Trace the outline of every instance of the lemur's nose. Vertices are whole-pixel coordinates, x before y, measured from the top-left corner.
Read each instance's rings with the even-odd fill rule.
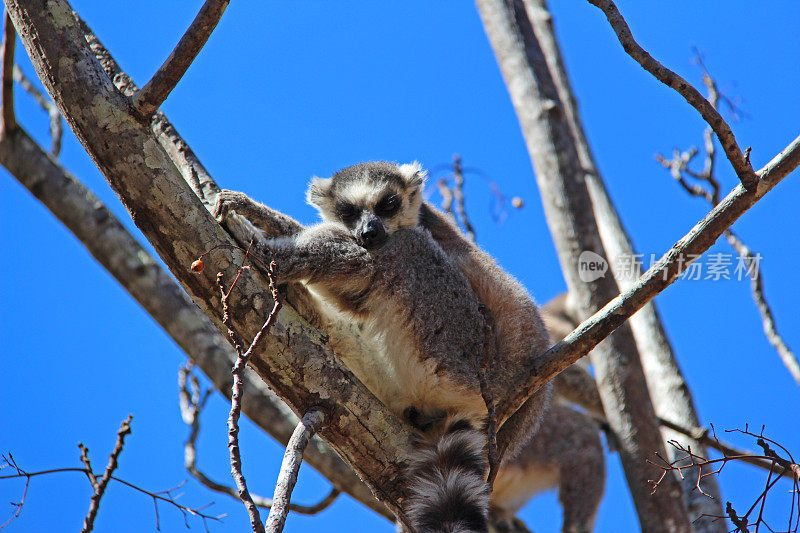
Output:
[[[366,248],[372,248],[383,243],[385,239],[386,235],[383,225],[379,219],[373,218],[367,222],[361,234],[362,245]]]

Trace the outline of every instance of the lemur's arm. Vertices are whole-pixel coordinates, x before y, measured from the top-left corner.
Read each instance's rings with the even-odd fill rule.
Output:
[[[278,237],[295,235],[303,230],[303,226],[290,217],[253,200],[244,193],[228,190],[222,190],[218,196],[214,208],[214,216],[222,220],[231,210],[247,219],[257,228],[270,237]]]
[[[277,282],[281,283],[302,281],[310,283],[326,283],[338,291],[346,291],[351,288],[369,283],[373,273],[373,262],[365,249],[357,245],[350,235],[342,232],[339,228],[324,224],[312,226],[291,237],[281,237],[267,240],[265,243],[257,245],[262,257],[268,261],[275,261],[276,265],[275,273]]]

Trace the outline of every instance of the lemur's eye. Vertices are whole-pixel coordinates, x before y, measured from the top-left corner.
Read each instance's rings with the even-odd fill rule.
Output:
[[[401,199],[396,195],[392,194],[386,196],[379,201],[375,208],[375,213],[380,216],[391,216],[397,212],[401,204]]]
[[[349,204],[341,204],[336,207],[337,214],[339,218],[346,222],[352,221],[358,217],[360,212],[358,208],[353,205]]]

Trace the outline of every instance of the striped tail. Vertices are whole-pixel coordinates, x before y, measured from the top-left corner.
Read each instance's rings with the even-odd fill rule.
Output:
[[[408,495],[405,512],[417,533],[484,533],[488,531],[489,489],[486,479],[488,471],[488,462],[486,448],[487,439],[485,431],[475,429],[467,420],[458,420],[449,424],[438,442],[420,444],[410,460]]]

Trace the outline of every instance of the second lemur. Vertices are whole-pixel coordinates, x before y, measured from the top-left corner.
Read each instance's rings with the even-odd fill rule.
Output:
[[[442,214],[421,201],[425,175],[419,166],[377,162],[351,166],[326,179],[313,179],[306,198],[320,211],[324,222],[305,228],[238,193],[224,192],[217,211],[236,210],[273,237],[258,252],[277,263],[277,282],[302,282],[310,293],[322,327],[331,335],[331,344],[349,368],[390,409],[408,420],[429,438],[430,445],[421,447],[409,460],[411,471],[404,507],[417,531],[486,531],[489,501],[486,473],[486,410],[478,381],[480,358],[488,351],[494,356],[489,366],[488,385],[494,399],[510,393],[504,387],[528,361],[546,349],[550,342],[537,308],[523,287],[473,244],[465,240]],[[505,458],[511,460],[535,433],[549,402],[549,386],[532,397],[504,426]],[[493,318],[492,328],[486,328],[487,315]]]

